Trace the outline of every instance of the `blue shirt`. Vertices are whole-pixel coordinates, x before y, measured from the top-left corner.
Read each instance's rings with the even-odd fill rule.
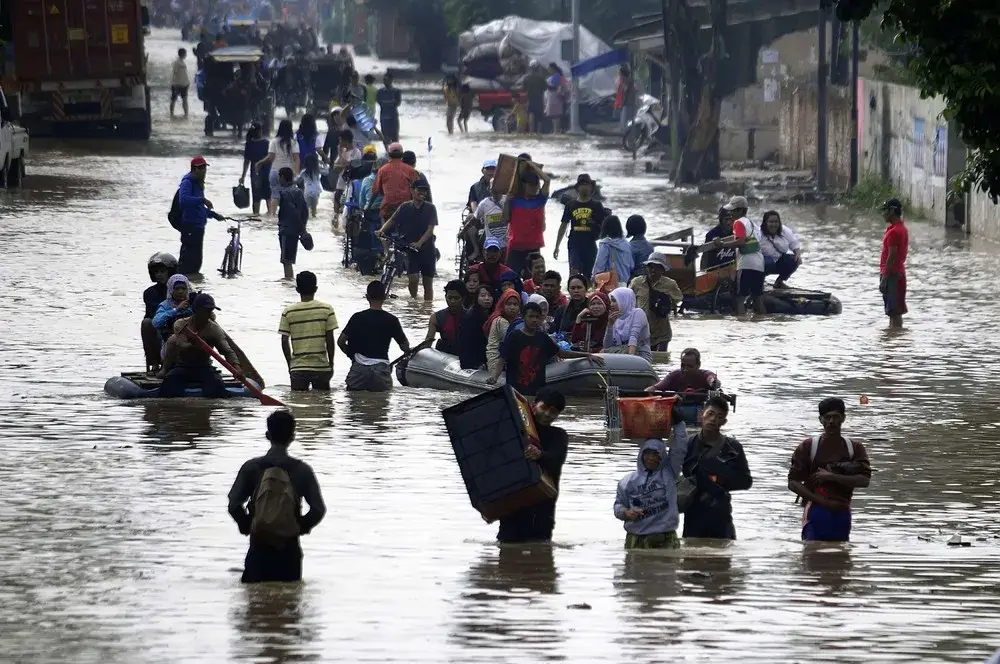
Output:
[[[178,198],[182,213],[182,225],[197,228],[205,228],[209,211],[205,205],[204,186],[194,178],[192,174],[188,173],[181,179]]]

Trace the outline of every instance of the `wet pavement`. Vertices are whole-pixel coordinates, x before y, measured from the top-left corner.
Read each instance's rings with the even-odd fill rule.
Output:
[[[745,446],[756,483],[733,500],[739,541],[727,546],[692,543],[679,552],[624,556],[622,526],[611,514],[616,482],[635,466],[635,446],[604,444],[599,401],[574,401],[563,419],[572,439],[558,509],[554,548],[499,551],[487,526],[469,505],[438,411],[462,399],[461,394],[397,388],[389,395],[290,395],[276,328],[282,305],[298,298],[282,277],[273,220],[245,226],[243,276],[227,281],[213,273],[227,239],[224,223],[212,223],[206,235],[206,288],[223,308],[219,319],[249,354],[276,396],[291,403],[300,425],[293,452],[314,465],[330,512],[304,543],[304,583],[297,587],[243,588],[238,581],[246,544],[225,511],[225,496],[242,461],[267,449],[262,430],[268,410],[252,402],[120,402],[102,394],[105,379],[143,363],[138,331],[148,256],[158,251],[177,252],[177,237],[165,218],[174,189],[195,154],[209,159],[208,196],[227,214],[241,164],[241,142],[223,134],[205,139],[199,107],[188,121],[168,119],[167,65],[179,45],[173,33],[156,32],[148,45],[154,80],[154,138],[147,144],[108,141],[34,142],[24,191],[0,195],[0,311],[7,329],[0,347],[0,425],[7,441],[0,504],[0,645],[6,661],[27,662],[481,662],[559,660],[575,662],[747,661],[980,662],[1000,644],[997,413],[995,247],[916,222],[911,226],[910,313],[904,333],[887,333],[876,283],[881,220],[874,214],[852,219],[845,210],[781,206],[782,218],[805,240],[805,262],[793,284],[836,292],[845,313],[829,318],[685,316],[674,324],[673,350],[694,345],[740,401],[727,429]],[[460,212],[483,159],[527,150],[565,185],[583,171],[596,177],[617,214],[643,213],[652,236],[692,225],[702,233],[713,223],[717,200],[673,193],[605,141],[500,136],[474,117],[469,136],[447,137],[438,93],[404,89],[403,143],[413,148],[433,187],[441,222],[440,288],[451,273]],[[876,471],[870,489],[857,492],[852,545],[805,546],[799,541],[800,513],[785,485],[788,460],[796,443],[818,429],[816,403],[831,394],[848,401],[848,434],[864,440]],[[319,297],[334,304],[341,324],[362,307],[365,278],[339,267],[340,239],[328,231],[332,202],[326,197],[311,228],[317,247],[295,266],[320,275]],[[435,307],[403,297],[388,306],[416,341]],[[550,256],[560,209],[551,205],[547,238]],[[972,539],[971,549],[946,546],[953,533]],[[339,355],[334,383],[342,385],[348,361]]]

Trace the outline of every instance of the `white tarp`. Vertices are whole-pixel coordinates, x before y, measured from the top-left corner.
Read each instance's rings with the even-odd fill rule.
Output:
[[[573,24],[548,21],[538,21],[515,16],[508,16],[473,28],[459,35],[460,48],[464,53],[481,44],[504,42],[528,58],[537,60],[544,65],[554,61],[560,66],[568,78],[570,75],[571,63],[563,59],[564,47],[567,55],[572,54]],[[588,74],[580,79],[581,100],[585,101],[614,95],[616,91],[617,69],[609,68]],[[610,51],[614,50],[581,25],[579,30],[580,40],[580,62]]]

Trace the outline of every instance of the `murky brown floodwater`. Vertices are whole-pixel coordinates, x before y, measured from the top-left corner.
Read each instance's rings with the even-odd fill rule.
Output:
[[[600,404],[577,401],[563,419],[572,436],[553,550],[499,552],[488,527],[469,506],[438,411],[461,395],[399,388],[389,395],[289,395],[276,327],[281,306],[297,296],[280,278],[275,232],[263,222],[246,230],[244,276],[227,281],[211,275],[226,240],[224,224],[211,225],[206,242],[207,286],[224,310],[219,320],[248,350],[278,396],[292,402],[301,426],[294,450],[318,471],[330,512],[305,541],[305,583],[295,588],[243,588],[238,581],[246,544],[225,511],[225,496],[241,461],[264,450],[263,426],[268,410],[252,403],[124,403],[102,394],[105,378],[143,363],[137,333],[149,254],[178,247],[165,215],[173,189],[194,154],[210,158],[209,195],[226,212],[241,162],[236,140],[202,137],[200,112],[188,121],[167,118],[166,69],[178,43],[162,31],[148,45],[157,80],[154,138],[149,144],[35,141],[25,191],[0,196],[0,314],[7,323],[0,347],[0,421],[6,444],[0,475],[0,649],[6,662],[324,661],[471,662],[562,660],[573,662],[735,661],[978,662],[1000,645],[997,414],[995,249],[917,222],[911,228],[909,329],[887,335],[874,271],[882,225],[874,216],[851,221],[842,211],[780,206],[785,219],[806,239],[806,264],[794,283],[833,290],[844,302],[844,315],[831,318],[765,318],[751,322],[696,315],[675,323],[675,349],[695,344],[740,400],[729,429],[747,448],[756,484],[734,500],[739,541],[726,548],[687,546],[677,555],[624,556],[621,525],[610,514],[616,481],[635,466],[635,447],[602,445]],[[653,233],[710,224],[715,201],[672,194],[618,153],[589,140],[525,139],[513,144],[477,122],[472,136],[447,137],[437,95],[408,93],[402,132],[433,182],[446,239],[452,234],[480,161],[501,152],[529,151],[565,183],[582,170],[600,179],[614,209],[645,214]],[[793,444],[817,428],[815,403],[830,394],[849,401],[849,432],[867,440],[877,475],[856,500],[854,544],[803,548],[797,509],[784,485]],[[314,269],[343,323],[362,306],[363,279],[338,267],[340,243],[315,223],[316,252],[300,254],[298,269]],[[415,340],[432,307],[404,298],[390,305]],[[954,533],[975,539],[972,549],[948,548],[944,542]],[[445,239],[441,270],[447,275],[455,249]],[[348,363],[339,356],[336,381],[341,384]],[[429,135],[436,146],[429,161],[423,151]]]

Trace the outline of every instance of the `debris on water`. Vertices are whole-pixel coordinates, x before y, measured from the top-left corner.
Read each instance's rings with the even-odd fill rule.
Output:
[[[878,546],[873,544],[870,544],[869,542],[869,547],[872,549],[878,549]]]
[[[692,575],[693,578],[707,580],[712,578],[711,574],[707,572],[695,571]]]
[[[954,535],[948,540],[947,545],[952,546],[971,547],[972,543],[963,539],[960,535]]]
[[[572,609],[591,610],[592,606],[587,603],[578,603],[576,604],[571,604],[566,608]]]
[[[933,540],[929,537],[921,535],[918,535],[918,539],[920,540],[929,542]]]

